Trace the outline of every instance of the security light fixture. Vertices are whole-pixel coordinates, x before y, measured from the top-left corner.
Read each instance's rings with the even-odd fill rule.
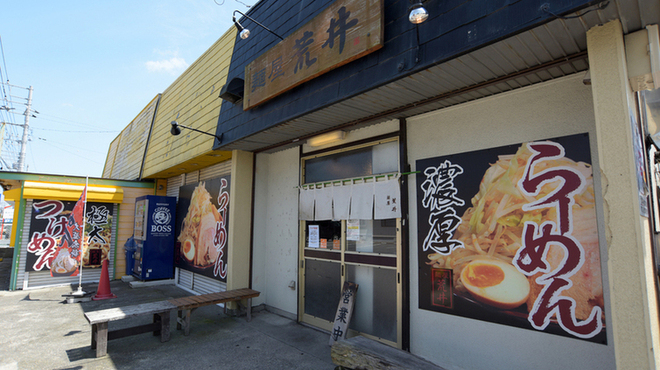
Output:
[[[284,40],[282,37],[257,21],[243,13],[235,9],[232,16],[232,20],[236,27],[239,33],[240,39],[247,39],[250,35],[250,31],[246,28],[241,25],[236,18],[236,13],[240,14],[244,17],[250,20],[256,24],[282,40]]]
[[[428,18],[429,14],[427,10],[423,6],[423,2],[418,2],[410,6],[409,21],[413,24],[418,25],[424,22]]]
[[[215,137],[219,142],[222,142],[222,134],[219,136],[206,132],[190,127],[179,124],[177,121],[171,121],[171,127],[170,131],[173,136],[178,136],[181,132],[181,128],[189,129],[190,130],[207,135]]]
[[[247,39],[250,35],[250,30],[243,27],[234,17],[233,20],[235,25],[238,30],[241,39]]]

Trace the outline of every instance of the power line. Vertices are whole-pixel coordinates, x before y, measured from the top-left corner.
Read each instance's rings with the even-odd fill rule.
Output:
[[[5,129],[9,126],[9,130],[5,130],[7,139],[2,139],[11,145],[3,146],[2,151],[14,156],[15,145],[12,145],[16,142],[20,142],[20,148],[17,163],[11,167],[23,173],[26,168],[26,154],[28,141],[28,136],[30,132],[29,127],[29,123],[30,117],[36,117],[33,113],[38,113],[31,108],[33,87],[23,88],[29,91],[26,100],[26,108],[23,114],[25,118],[23,124],[18,124],[14,122],[10,122],[0,121]],[[12,105],[13,101],[9,100],[8,97],[24,99],[24,98],[11,95],[11,87],[22,88],[22,87],[0,82],[3,87],[3,91],[5,94],[3,98],[6,104],[0,107],[0,109],[7,111],[7,116],[12,117],[18,114],[10,111],[14,109]],[[19,136],[12,126],[22,126],[22,135],[20,141],[13,138]],[[9,89],[9,95],[5,92]],[[2,52],[3,57],[4,62],[4,52]]]
[[[4,73],[6,76],[7,84],[9,81],[9,79],[7,71],[6,62],[5,58],[1,35],[0,38],[0,51],[2,55],[2,59],[4,68]],[[4,84],[2,87],[2,88],[4,96],[6,97],[7,95],[4,88]],[[0,82],[4,80],[2,77],[2,70],[0,70]]]
[[[36,127],[32,126],[34,127],[30,127],[34,130],[39,130],[56,132],[77,133],[104,133],[102,134],[109,133],[117,133],[121,132],[116,130],[112,131],[85,131],[67,130],[63,130],[49,129]]]
[[[64,118],[54,116],[44,113],[39,113],[39,119],[42,120],[58,123],[73,124],[80,126],[86,127],[97,128],[102,128],[100,127],[89,124],[79,122]],[[52,117],[50,118],[43,118],[45,117]]]
[[[52,142],[46,141],[47,144],[58,149],[62,151],[70,154],[87,160],[96,164],[103,164],[103,163],[92,160],[87,156],[85,156],[69,151],[59,147],[58,146],[53,144]],[[65,145],[67,144],[62,144]]]
[[[57,144],[67,146],[71,146],[71,143],[63,143],[44,138],[40,137],[36,137],[36,139],[37,139],[52,145]],[[79,149],[85,152],[92,153],[100,154],[104,155],[108,153],[104,152],[101,152],[93,150],[87,149]]]

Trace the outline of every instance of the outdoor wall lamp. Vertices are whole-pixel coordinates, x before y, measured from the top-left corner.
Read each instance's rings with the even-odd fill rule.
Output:
[[[190,127],[185,126],[180,124],[176,121],[171,121],[171,129],[170,131],[172,135],[176,136],[180,134],[181,133],[181,129],[179,128],[185,128],[196,132],[215,137],[220,142],[222,142],[222,134],[219,136],[206,132]]]
[[[238,30],[241,39],[247,39],[250,35],[249,29],[245,28],[240,24],[236,18],[235,14],[238,13],[244,17],[250,20],[259,26],[276,36],[282,40],[285,40],[281,36],[271,30],[255,20],[243,13],[235,9],[232,16],[232,20]]]
[[[427,10],[423,6],[423,1],[418,1],[410,6],[409,21],[413,24],[418,25],[424,22],[428,18],[429,14]]]

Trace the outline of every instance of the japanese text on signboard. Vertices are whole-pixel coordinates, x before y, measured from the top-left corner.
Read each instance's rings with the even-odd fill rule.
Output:
[[[249,64],[246,69],[244,109],[248,110],[298,85],[380,48],[382,40],[382,0],[359,1],[355,0],[338,0],[320,14]]]
[[[419,308],[588,340],[606,344],[604,304],[594,190],[588,135],[578,134],[563,137],[417,160],[417,195],[419,255]]]
[[[57,243],[59,239],[66,236],[64,232],[70,214],[75,202],[55,200],[43,200],[33,202],[28,245],[27,247],[26,270],[31,271],[50,270],[50,263],[57,247]],[[83,262],[85,267],[100,267],[103,259],[107,259],[111,243],[112,225],[112,208],[109,204],[88,202],[87,207],[85,231],[85,241],[83,247]]]

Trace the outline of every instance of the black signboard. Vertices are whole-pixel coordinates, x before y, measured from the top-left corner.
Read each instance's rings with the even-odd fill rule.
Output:
[[[30,237],[27,248],[26,265],[26,271],[34,271],[51,270],[50,261],[57,248],[57,243],[63,234],[64,226],[76,203],[75,201],[46,200],[35,200],[32,205],[32,210],[29,233]],[[101,267],[103,260],[108,258],[111,245],[113,205],[109,203],[87,202],[86,206],[85,235],[85,241],[83,245],[83,267]]]
[[[175,266],[192,272],[197,273],[222,281],[226,281],[227,269],[227,255],[229,208],[230,176],[222,177],[180,187],[176,213]]]
[[[569,136],[420,160],[416,161],[417,185],[419,278],[419,307],[423,309],[593,341],[606,344],[603,292],[589,141],[587,133]]]

